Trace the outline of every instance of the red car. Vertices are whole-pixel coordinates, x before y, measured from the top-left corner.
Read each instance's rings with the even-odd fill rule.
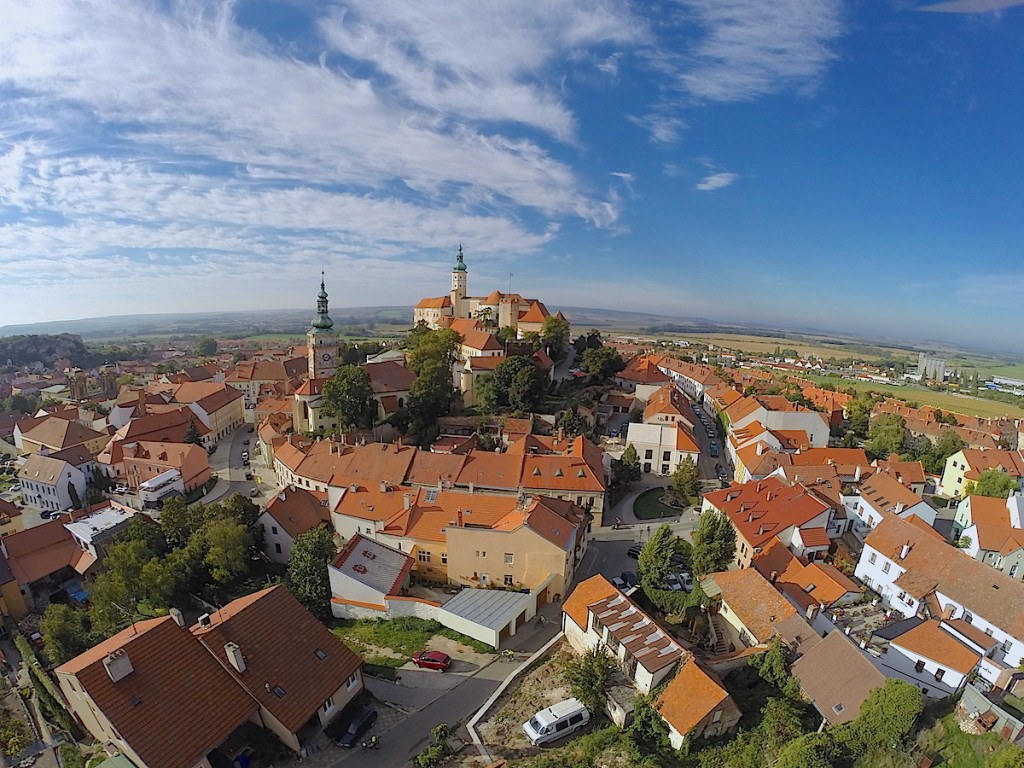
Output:
[[[417,667],[433,669],[443,672],[447,670],[450,666],[452,661],[450,656],[442,652],[436,651],[422,651],[413,655],[412,661]]]

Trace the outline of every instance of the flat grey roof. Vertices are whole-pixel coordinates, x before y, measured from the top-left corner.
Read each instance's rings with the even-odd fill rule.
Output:
[[[469,588],[461,591],[451,599],[443,604],[442,608],[447,611],[467,620],[494,630],[499,630],[507,625],[528,606],[533,598],[529,594],[499,590]]]

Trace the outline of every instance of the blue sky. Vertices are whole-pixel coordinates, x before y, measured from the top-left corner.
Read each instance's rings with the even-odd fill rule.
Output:
[[[1024,45],[1024,6],[1009,0],[956,0],[933,9],[901,0],[852,3],[832,0],[685,0],[637,3],[567,0],[545,2],[360,0],[348,2],[0,2],[0,324],[130,313],[313,306],[321,266],[335,307],[401,304],[446,291],[454,250],[463,243],[474,293],[507,286],[557,305],[608,307],[1024,351],[1019,319],[1024,296]]]

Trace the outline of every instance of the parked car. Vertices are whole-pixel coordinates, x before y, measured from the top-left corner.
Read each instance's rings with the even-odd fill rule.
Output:
[[[113,487],[113,492],[117,494],[124,494],[128,492],[128,488],[124,485],[118,484]]]
[[[378,715],[377,711],[364,705],[348,721],[347,727],[341,731],[344,720],[335,730],[336,735],[330,734],[337,746],[344,748],[351,748],[356,745],[360,737],[364,733],[376,722]]]
[[[254,432],[254,428],[253,426],[249,426],[247,429],[247,433],[252,433]]]
[[[669,573],[666,577],[664,587],[666,590],[673,591],[683,591],[683,585],[677,574]]]
[[[430,669],[434,669],[440,672],[446,671],[450,668],[452,661],[451,656],[439,651],[422,651],[414,654],[411,660],[417,667]]]
[[[626,571],[621,574],[621,579],[626,583],[628,587],[634,587],[639,586],[639,580],[636,573],[628,571]]]
[[[249,438],[245,438],[243,441],[244,446],[245,445],[249,445],[250,444],[250,440]]]
[[[246,467],[250,466],[250,462],[248,458],[244,458],[242,462],[242,466]]]
[[[613,577],[611,580],[612,585],[617,589],[621,591],[627,590],[628,586],[622,578],[618,577]]]
[[[241,458],[244,459],[248,459],[249,457],[249,453],[246,449],[241,452]]]
[[[710,448],[710,453],[711,457],[719,457],[719,450],[718,445],[712,444]]]
[[[245,479],[248,480],[252,480],[253,476],[252,472],[247,471],[245,474]]]
[[[257,497],[259,495],[259,491],[258,488],[254,487],[252,488],[251,488],[249,492],[249,496],[253,498]]]
[[[640,553],[642,549],[642,545],[632,545],[627,551],[627,557],[634,559],[638,559]]]
[[[538,712],[527,722],[522,725],[523,729],[531,743],[536,746],[557,740],[572,733],[586,725],[590,718],[590,712],[579,700],[572,698],[555,704]]]

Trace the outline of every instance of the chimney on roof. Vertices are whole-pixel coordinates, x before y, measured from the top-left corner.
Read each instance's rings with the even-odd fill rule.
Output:
[[[204,613],[198,617],[197,623],[201,627],[207,628],[212,626],[212,621],[211,617],[209,613]]]
[[[281,503],[286,501],[286,495],[283,489],[278,493],[278,499]]]
[[[759,456],[763,455],[764,450],[764,446],[763,444],[759,442],[756,446],[756,455]]]
[[[909,542],[902,545],[900,555],[900,560],[904,560],[908,556],[911,546]]]
[[[778,576],[778,572],[776,570],[772,570],[770,576],[769,580],[771,584],[775,584]]]
[[[764,531],[764,526],[763,524],[758,526],[758,536],[763,535]]]
[[[380,482],[380,492],[383,493],[387,493],[388,491],[388,486],[386,481],[382,480]]]
[[[860,465],[857,465],[855,472],[854,478],[855,482],[860,481],[862,472],[862,469]]]
[[[133,667],[126,652],[122,647],[106,655],[103,660],[103,665],[109,677],[114,683],[118,682],[126,677],[134,671]]]
[[[403,509],[407,510],[411,509],[412,503],[412,494],[407,492],[403,494]]]
[[[471,495],[475,492],[475,483],[472,481],[469,482],[468,490]]]
[[[898,515],[902,513],[905,508],[905,504],[902,502],[897,502],[895,508],[895,513]]]
[[[353,493],[356,493],[358,489],[357,485],[353,483],[349,487],[349,491]]]
[[[456,521],[457,527],[461,528],[464,527],[463,511],[461,508],[457,510],[457,517]]]
[[[184,622],[183,614],[176,608],[170,608],[169,613],[179,627],[184,627],[185,623]]]
[[[246,669],[244,657],[238,644],[233,642],[229,642],[224,645],[224,650],[230,664],[238,673],[244,673]]]

